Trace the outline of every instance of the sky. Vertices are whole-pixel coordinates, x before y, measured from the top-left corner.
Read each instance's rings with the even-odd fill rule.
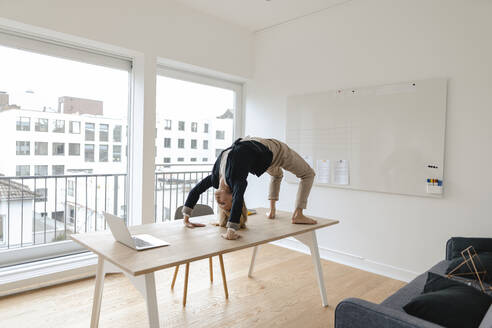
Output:
[[[103,116],[126,119],[128,110],[128,97],[129,75],[127,71],[44,55],[12,48],[0,46],[0,90],[8,93],[10,97],[10,104],[15,104],[24,109],[41,110],[45,107],[57,110],[59,97],[66,96],[85,98],[103,101]],[[156,98],[157,118],[163,119],[167,114],[176,115],[182,115],[199,118],[210,118],[215,117],[234,107],[235,93],[230,90],[174,79],[158,75],[156,88],[157,92]]]

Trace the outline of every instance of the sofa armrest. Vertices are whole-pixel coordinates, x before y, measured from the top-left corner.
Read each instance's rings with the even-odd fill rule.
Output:
[[[337,305],[335,312],[335,328],[443,328],[442,326],[432,323],[410,315],[404,312],[355,298],[350,298],[344,300]]]
[[[482,238],[460,237],[452,237],[447,241],[446,246],[446,260],[452,260],[453,258],[461,256],[461,251],[469,246],[473,246],[477,252],[492,252],[492,238]]]

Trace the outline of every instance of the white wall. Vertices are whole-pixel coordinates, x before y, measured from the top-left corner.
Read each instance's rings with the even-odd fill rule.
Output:
[[[314,187],[308,205],[310,214],[341,219],[340,225],[319,232],[319,243],[325,256],[407,280],[426,269],[444,257],[444,242],[451,236],[492,236],[491,168],[492,117],[492,2],[484,0],[375,0],[370,1],[356,0],[343,5],[255,34],[254,79],[248,86],[245,134],[275,137],[285,141],[286,96],[356,86],[367,86],[402,81],[440,77],[449,78],[445,165],[445,194],[443,199],[431,199],[377,193]],[[247,197],[248,206],[268,205],[266,199],[268,179],[266,175],[260,179],[251,179]],[[292,210],[297,185],[290,185],[284,182],[278,208]]]
[[[109,0],[101,1],[95,0],[75,1],[53,0],[41,1],[29,0],[0,1],[0,16],[9,19],[122,47],[142,52],[149,56],[157,56],[240,76],[249,76],[251,72],[251,35],[249,31],[204,14],[169,0]]]

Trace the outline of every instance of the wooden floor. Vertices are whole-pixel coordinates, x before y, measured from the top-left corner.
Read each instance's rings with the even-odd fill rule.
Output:
[[[208,260],[191,263],[187,307],[181,306],[184,269],[180,271],[174,292],[169,291],[173,270],[169,269],[157,272],[156,281],[161,327],[333,327],[335,306],[344,298],[357,297],[378,303],[405,284],[401,282],[328,261],[322,262],[329,303],[328,309],[322,307],[312,262],[309,256],[272,245],[261,245],[258,251],[254,278],[248,278],[247,274],[252,248],[224,255],[230,296],[225,301],[220,275],[218,259],[214,257],[214,284],[209,283]],[[12,296],[0,298],[0,315],[1,327],[21,328],[26,327],[89,327],[94,285],[94,278],[78,281]],[[146,307],[143,298],[123,274],[106,276],[102,306],[100,327],[147,327]]]

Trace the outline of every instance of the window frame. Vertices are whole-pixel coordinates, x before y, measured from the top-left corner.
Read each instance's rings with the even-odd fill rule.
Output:
[[[49,119],[47,118],[36,118],[35,124],[35,132],[49,132]],[[41,125],[40,122],[42,121],[46,123],[46,124]],[[44,130],[42,130],[41,127],[44,126],[47,128]]]

